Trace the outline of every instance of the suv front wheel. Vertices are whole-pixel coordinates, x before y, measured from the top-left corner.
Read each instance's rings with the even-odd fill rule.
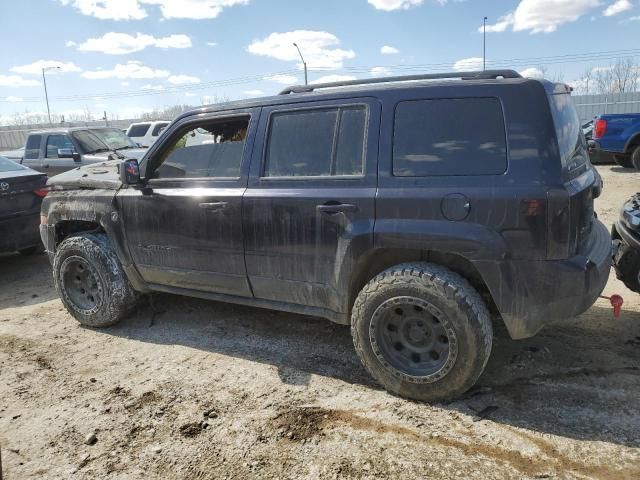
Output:
[[[355,301],[352,313],[351,328],[355,349],[366,369],[386,390],[407,398],[424,401],[445,401],[459,396],[474,384],[484,369],[490,355],[492,343],[492,325],[486,305],[476,290],[461,276],[439,265],[419,262],[398,265],[379,274],[364,287]]]
[[[107,327],[116,323],[124,317],[135,304],[136,296],[106,235],[90,233],[72,236],[65,239],[56,249],[53,266],[54,285],[64,305],[71,315],[84,325],[91,327]]]

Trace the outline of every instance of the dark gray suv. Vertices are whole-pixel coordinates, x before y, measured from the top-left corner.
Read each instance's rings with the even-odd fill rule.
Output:
[[[611,244],[609,233],[594,215],[593,201],[601,192],[601,179],[590,163],[586,145],[567,85],[522,78],[514,71],[489,71],[376,79],[288,88],[277,96],[204,107],[176,118],[142,159],[108,162],[64,173],[49,181],[55,189],[43,202],[41,234],[52,261],[55,285],[67,310],[84,325],[108,327],[128,314],[140,293],[165,292],[314,315],[350,325],[356,350],[367,370],[389,391],[411,398],[432,401],[457,397],[475,383],[486,365],[492,347],[492,314],[501,319],[514,339],[532,336],[549,321],[578,315],[592,305],[603,289],[609,275]]]

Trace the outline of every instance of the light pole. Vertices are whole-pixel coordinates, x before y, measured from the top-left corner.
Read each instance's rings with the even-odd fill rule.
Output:
[[[296,48],[302,61],[304,69],[305,85],[309,85],[308,84],[307,65],[301,52],[299,47],[298,47],[297,43],[294,42],[293,44]]]
[[[483,19],[483,71],[487,70],[486,69],[486,22],[488,18],[486,15]]]
[[[49,125],[52,126],[50,111],[48,97],[46,82],[45,71],[55,69],[60,69],[60,66],[51,66],[47,67],[43,67],[42,70],[42,74],[45,93],[45,97],[46,101],[48,117]]]

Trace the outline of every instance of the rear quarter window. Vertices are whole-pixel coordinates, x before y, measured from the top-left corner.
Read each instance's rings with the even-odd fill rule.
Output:
[[[507,153],[504,118],[500,101],[495,98],[456,98],[452,99],[435,99],[400,102],[396,107],[394,127],[393,154],[393,176],[423,177],[428,176],[477,175],[494,175],[503,174],[507,168]]]
[[[550,103],[557,137],[559,152],[563,168],[566,172],[579,172],[581,167],[587,163],[588,153],[585,137],[584,137],[578,115],[571,95],[567,93],[557,93],[550,95]]]

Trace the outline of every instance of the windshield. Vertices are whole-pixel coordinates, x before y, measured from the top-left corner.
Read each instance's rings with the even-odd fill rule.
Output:
[[[24,168],[22,166],[12,161],[5,157],[1,156],[0,157],[0,172],[5,172],[21,170]]]
[[[95,153],[132,148],[137,148],[136,144],[120,130],[116,129],[89,129],[76,131],[72,133],[73,137],[78,141],[85,153]]]

